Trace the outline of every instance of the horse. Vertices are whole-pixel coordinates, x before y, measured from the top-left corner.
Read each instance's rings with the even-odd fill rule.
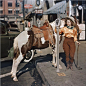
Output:
[[[56,44],[58,43],[55,43],[55,49],[53,55],[52,65],[55,67],[57,67],[57,63],[56,52],[57,54],[56,48]],[[50,23],[48,23],[52,26],[54,33],[55,39],[57,40],[57,31],[55,23],[55,21],[54,21]],[[64,27],[65,23],[65,18],[62,18],[60,21],[60,27],[58,28],[60,28]],[[60,36],[59,34],[59,47],[60,45],[60,44],[62,40],[62,35]],[[59,63],[59,69],[62,69],[62,67]],[[56,41],[56,42],[57,42],[58,41]]]
[[[14,50],[14,55],[12,68],[11,73],[12,76],[10,77],[12,77],[14,81],[18,81],[16,74],[17,68],[19,64],[24,58],[24,57],[28,51],[36,49],[43,49],[48,47],[51,46],[53,51],[53,58],[56,54],[55,55],[56,51],[55,53],[56,48],[55,50],[56,43],[56,39],[55,38],[53,29],[51,25],[47,22],[45,22],[43,26],[39,28],[35,26],[33,26],[31,30],[27,31],[24,31],[19,34],[14,40],[13,46]],[[31,57],[28,62],[34,58],[32,57]]]

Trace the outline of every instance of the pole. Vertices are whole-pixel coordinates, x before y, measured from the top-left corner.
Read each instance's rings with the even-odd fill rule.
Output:
[[[24,6],[24,0],[23,1],[23,20],[25,17]]]
[[[71,16],[71,0],[69,0],[69,16]]]
[[[56,44],[57,43],[56,48],[57,54],[56,52],[57,64],[57,68],[56,72],[59,72],[59,27],[57,27],[57,38],[56,42],[57,40]]]
[[[83,22],[83,6],[82,8],[82,24]]]
[[[24,0],[23,1],[23,21],[25,17],[24,6]],[[24,30],[24,24],[23,26],[23,32]]]
[[[17,7],[18,9],[17,5],[18,7],[17,2],[17,0],[16,1],[16,9],[15,13],[16,11],[15,15],[16,13],[15,17],[16,15],[15,20],[16,21],[17,21],[17,17],[18,13],[17,12],[18,12]],[[18,22],[16,22],[16,23],[17,23]]]
[[[5,0],[4,1],[4,21],[5,19]]]

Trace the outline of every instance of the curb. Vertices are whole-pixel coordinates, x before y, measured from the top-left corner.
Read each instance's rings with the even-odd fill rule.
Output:
[[[10,61],[14,59],[12,58],[4,57],[6,58],[1,58],[0,61],[2,62],[6,61]]]
[[[43,73],[39,67],[37,63],[38,62],[41,60],[36,60],[35,63],[36,68],[41,77],[43,81],[46,86],[50,86],[50,85],[45,77]]]

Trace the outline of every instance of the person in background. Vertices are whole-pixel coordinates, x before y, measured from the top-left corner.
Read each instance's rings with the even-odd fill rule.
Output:
[[[67,15],[65,22],[65,26],[59,30],[59,34],[62,35],[60,34],[64,34],[65,40],[64,38],[63,47],[66,57],[67,69],[69,69],[69,67],[72,71],[73,69],[74,56],[75,52],[75,41],[77,44],[81,44],[77,41],[77,31],[74,18],[72,17],[68,17]]]

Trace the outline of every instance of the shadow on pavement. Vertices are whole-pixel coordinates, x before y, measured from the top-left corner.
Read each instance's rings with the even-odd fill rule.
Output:
[[[38,56],[35,58],[33,59],[36,60],[38,61],[36,62],[45,62],[52,61],[52,54],[48,54],[46,55],[42,55]]]

